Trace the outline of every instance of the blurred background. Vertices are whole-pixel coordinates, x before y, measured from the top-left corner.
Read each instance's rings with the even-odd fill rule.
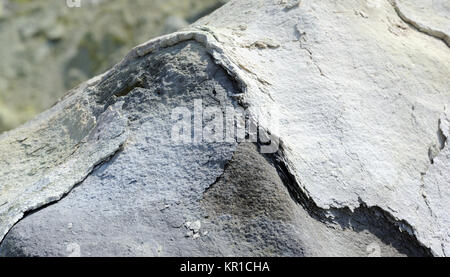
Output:
[[[227,0],[80,0],[81,6],[70,8],[65,0],[0,0],[0,133],[18,126],[51,106],[70,89],[82,82],[105,71],[118,62],[133,47],[154,37],[173,32],[186,26],[223,5]]]

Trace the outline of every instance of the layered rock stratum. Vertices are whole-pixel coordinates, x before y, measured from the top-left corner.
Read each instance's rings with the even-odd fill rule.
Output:
[[[450,132],[450,54],[447,42],[449,9],[445,1],[396,1],[370,0],[322,1],[254,1],[232,1],[182,31],[154,39],[132,49],[118,65],[72,90],[53,107],[22,126],[0,136],[0,234],[2,238],[0,256],[277,256],[448,256],[450,252],[450,155],[447,138]],[[245,109],[247,118],[259,126],[259,140],[243,139],[216,141],[195,140],[195,109],[199,99],[203,108],[226,113],[227,109]],[[173,129],[179,118],[172,113],[181,107],[193,112],[194,139],[178,144],[173,141]],[[223,117],[202,115],[201,127]]]

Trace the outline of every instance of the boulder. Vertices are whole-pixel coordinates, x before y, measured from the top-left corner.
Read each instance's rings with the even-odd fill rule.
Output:
[[[450,252],[450,217],[446,212],[450,205],[450,156],[447,138],[450,131],[450,52],[445,40],[423,32],[398,15],[402,8],[394,2],[370,0],[326,1],[255,1],[233,1],[182,31],[154,39],[132,49],[118,65],[71,91],[53,107],[26,124],[0,136],[0,201],[0,255],[9,256],[314,256],[448,256]]]

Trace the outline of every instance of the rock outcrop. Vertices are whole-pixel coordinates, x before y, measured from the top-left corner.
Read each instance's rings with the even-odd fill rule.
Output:
[[[233,1],[183,31],[160,37],[138,46],[108,72],[80,85],[49,110],[23,126],[0,136],[0,233],[4,239],[0,246],[0,255],[17,256],[191,255],[360,256],[375,255],[446,256],[450,255],[450,173],[450,154],[447,141],[450,131],[450,49],[443,38],[424,33],[399,16],[402,6],[390,1],[362,0],[332,1],[256,1]],[[209,140],[214,134],[221,138],[229,109],[246,109],[247,137]],[[181,129],[190,134],[181,141],[173,138]],[[203,130],[203,137],[197,137],[199,128],[212,126]],[[259,139],[255,140],[253,131],[257,130]],[[236,124],[243,125],[237,116]]]

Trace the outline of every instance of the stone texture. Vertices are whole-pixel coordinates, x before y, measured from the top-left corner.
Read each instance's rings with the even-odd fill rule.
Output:
[[[448,150],[450,87],[450,53],[446,44],[404,22],[393,2],[377,0],[319,1],[256,1],[232,1],[184,31],[158,38],[138,46],[109,71],[80,86],[50,110],[24,126],[0,137],[0,148],[7,153],[1,162],[0,175],[16,181],[12,187],[0,182],[4,203],[0,208],[0,230],[4,233],[26,212],[60,198],[76,184],[76,188],[60,201],[28,215],[11,230],[0,246],[2,255],[182,255],[273,255],[277,256],[330,255],[425,255],[448,256],[450,251],[449,202]],[[172,107],[191,105],[194,98],[201,96],[205,106],[230,105],[247,107],[250,115],[267,131],[278,152],[263,151],[267,145],[223,143],[178,146],[166,143],[170,125],[167,118]],[[64,143],[49,142],[60,125],[71,139]],[[63,159],[82,168],[75,171],[53,171]],[[71,123],[72,112],[82,119]],[[49,152],[33,157],[36,150]],[[210,96],[219,93],[220,101]],[[103,139],[97,143],[94,134]]]
[[[277,118],[266,122],[266,127],[279,137],[287,165],[303,192],[322,209],[347,208],[353,210],[361,206],[378,207],[392,215],[402,230],[416,236],[423,245],[430,247],[435,255],[446,255],[449,239],[448,228],[440,228],[449,216],[433,217],[423,191],[425,186],[423,177],[432,165],[429,153],[437,153],[448,146],[445,137],[440,135],[439,118],[448,112],[444,106],[450,102],[448,77],[449,73],[449,49],[446,44],[407,25],[397,14],[394,7],[387,1],[354,1],[326,2],[302,1],[297,8],[286,10],[285,4],[267,3],[262,9],[250,10],[253,3],[243,4],[233,1],[227,7],[240,6],[232,21],[224,8],[195,23],[199,26],[209,23],[208,27],[224,46],[226,54],[251,78],[245,80],[247,84],[246,100],[262,118],[270,116],[271,111],[277,111]],[[254,41],[273,40],[280,47],[260,49],[251,46]],[[445,197],[435,195],[438,203],[446,203]],[[449,183],[440,184],[448,188]],[[230,26],[230,20],[236,25]]]
[[[420,31],[443,40],[450,48],[450,27],[449,23],[450,19],[450,2],[443,0],[412,0],[408,1],[402,0],[396,0],[394,3],[397,12],[402,19],[416,28]]]
[[[23,223],[23,230],[11,233],[5,244],[9,241],[20,242],[12,247],[4,246],[2,252],[8,255],[68,256],[67,247],[74,244],[79,245],[81,254],[86,256],[147,255],[205,255],[210,254],[200,241],[184,237],[185,232],[184,223],[191,220],[194,233],[202,226],[197,220],[202,218],[198,202],[207,185],[214,182],[222,173],[226,161],[230,159],[236,147],[234,143],[187,145],[171,145],[171,109],[181,106],[192,107],[194,99],[202,99],[204,106],[220,103],[224,105],[233,103],[229,96],[236,93],[232,83],[227,78],[223,70],[217,67],[202,47],[195,43],[183,43],[138,61],[121,70],[120,76],[114,76],[100,85],[94,97],[110,92],[109,88],[133,72],[147,81],[125,95],[115,99],[116,103],[121,103],[123,116],[128,119],[128,134],[126,143],[112,159],[98,166],[83,182],[61,201],[29,216]]]

